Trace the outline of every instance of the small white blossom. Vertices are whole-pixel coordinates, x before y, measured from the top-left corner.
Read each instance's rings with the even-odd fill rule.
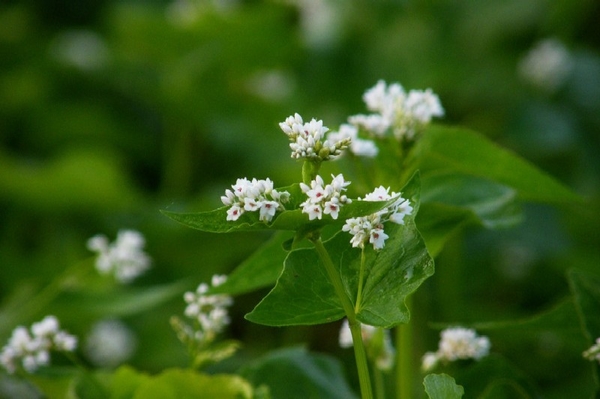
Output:
[[[86,339],[85,346],[85,352],[90,361],[96,365],[102,367],[113,368],[121,364],[130,359],[137,347],[137,340],[133,332],[122,322],[118,320],[108,319],[95,323]]]
[[[12,375],[20,366],[27,372],[32,373],[36,371],[39,367],[49,365],[50,361],[50,350],[67,352],[71,352],[75,350],[77,346],[77,338],[60,329],[58,320],[53,316],[47,316],[41,321],[33,324],[29,330],[21,325],[14,329],[8,343],[4,346],[0,355],[0,364]]]
[[[309,220],[322,219],[323,214],[330,215],[333,219],[337,219],[341,208],[345,204],[352,202],[343,192],[347,190],[346,188],[350,183],[344,179],[343,175],[340,174],[336,176],[332,175],[332,182],[326,185],[320,176],[316,176],[315,180],[312,180],[310,186],[300,182],[301,191],[306,194],[308,198],[304,202],[300,204],[303,213],[305,213],[309,216]]]
[[[589,360],[594,361],[594,360],[600,363],[600,337],[598,338],[597,338],[594,345],[593,345],[585,351],[583,353],[583,357]]]
[[[150,267],[151,259],[143,250],[145,244],[145,240],[142,234],[133,230],[120,230],[114,243],[110,244],[104,235],[98,235],[93,237],[88,240],[87,245],[88,249],[97,253],[96,268],[101,274],[112,274],[120,283],[129,283],[137,277],[142,274]]]
[[[358,129],[356,126],[349,124],[342,124],[340,127],[338,132],[332,132],[327,135],[327,139],[334,142],[346,139],[351,140],[350,150],[354,155],[374,158],[378,153],[378,149],[374,142],[370,140],[362,139],[358,137]]]
[[[384,231],[384,223],[388,221],[398,224],[404,224],[404,217],[411,214],[413,209],[408,200],[401,197],[401,195],[394,192],[390,193],[390,188],[385,188],[381,186],[374,189],[375,190],[365,196],[364,201],[386,201],[391,199],[397,197],[396,201],[391,205],[373,214],[367,216],[351,218],[347,219],[341,230],[349,233],[353,236],[350,241],[353,247],[364,248],[365,243],[368,242],[372,244],[374,249],[382,249],[385,244],[385,240],[390,237]]]
[[[376,367],[382,370],[389,370],[394,366],[395,350],[392,344],[389,330],[386,330],[365,324],[361,324],[361,336],[364,343],[367,348],[368,355],[374,360]],[[348,348],[353,346],[353,342],[348,320],[343,320],[339,335],[339,345],[343,348]]]
[[[281,129],[288,137],[290,141],[291,157],[297,159],[303,158],[317,160],[329,160],[341,155],[342,151],[350,146],[351,139],[343,137],[335,140],[330,140],[326,138],[326,134],[329,130],[321,120],[312,119],[309,123],[304,123],[302,117],[297,113],[292,116],[288,117],[285,121],[279,124]]]
[[[183,330],[178,332],[199,341],[206,340],[211,340],[229,324],[230,320],[228,314],[227,308],[233,304],[233,300],[231,296],[224,294],[207,294],[210,288],[207,283],[201,283],[197,288],[195,292],[185,292],[184,299],[187,304],[184,314],[189,318],[197,322],[198,329],[188,328],[187,334]],[[228,277],[224,275],[214,275],[211,280],[212,287],[216,287],[223,284]]]
[[[470,359],[478,360],[489,354],[491,344],[488,338],[484,336],[478,336],[475,330],[461,327],[454,327],[443,330],[440,335],[441,339],[439,343],[438,349],[435,353],[431,352],[427,352],[422,359],[422,367],[425,372],[434,367],[439,361],[448,362],[459,360]]]
[[[227,211],[226,221],[235,221],[245,212],[259,212],[259,220],[269,222],[273,219],[278,210],[283,210],[283,204],[289,200],[289,195],[288,191],[280,192],[273,188],[273,182],[269,179],[263,180],[240,178],[236,182],[232,187],[233,191],[228,189],[221,198],[223,204],[230,207]]]
[[[349,117],[349,122],[370,132],[377,137],[383,137],[390,128],[397,140],[413,140],[418,133],[429,123],[433,117],[440,117],[445,114],[437,95],[430,88],[424,91],[418,90],[412,90],[407,94],[400,84],[396,83],[388,85],[381,79],[375,86],[364,93],[363,99],[368,109],[377,113],[368,115],[357,115]]]

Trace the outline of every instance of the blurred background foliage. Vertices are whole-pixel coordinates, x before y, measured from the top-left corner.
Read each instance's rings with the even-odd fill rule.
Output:
[[[598,273],[600,254],[600,23],[600,3],[594,0],[398,1],[360,1],[114,0],[92,1],[7,0],[0,5],[0,336],[5,343],[16,323],[30,323],[50,313],[59,315],[65,328],[84,337],[95,320],[108,316],[121,318],[137,333],[139,345],[131,364],[147,372],[186,364],[185,352],[168,325],[170,315],[183,313],[182,293],[217,273],[228,273],[269,236],[257,234],[208,235],[179,226],[161,215],[158,210],[206,211],[220,205],[219,196],[239,177],[271,178],[280,187],[300,180],[300,165],[289,158],[287,140],[276,124],[295,112],[320,119],[334,131],[349,115],[366,112],[360,96],[380,79],[419,89],[432,88],[439,96],[446,111],[445,124],[458,124],[478,131],[529,160],[586,198],[585,206],[557,207],[527,204],[523,223],[512,229],[488,231],[476,226],[456,235],[437,258],[437,273],[415,294],[415,366],[423,352],[435,349],[438,331],[429,323],[465,323],[524,318],[551,307],[570,293],[564,271],[572,267]],[[153,257],[153,268],[127,290],[163,289],[146,302],[126,298],[126,288],[114,288],[89,299],[75,281],[63,287],[65,292],[42,307],[27,307],[28,299],[73,267],[92,271],[92,257],[84,242],[99,232],[113,238],[121,228],[137,229],[147,237],[147,252]],[[494,349],[529,375],[548,397],[563,397],[565,390],[579,386],[583,394],[590,387],[584,363],[575,354],[588,346],[583,336],[574,352],[559,333],[526,329],[529,334],[490,333]],[[337,349],[338,325],[283,329],[263,328],[242,320],[265,291],[236,298],[229,335],[244,342],[242,353],[220,367],[232,369],[267,349],[304,342],[313,350],[331,352],[351,361],[350,353]],[[568,62],[557,81],[543,81],[525,70],[526,55],[547,38],[562,45]],[[114,297],[113,305],[91,312],[87,304]],[[102,285],[87,274],[87,284]],[[353,380],[353,364],[345,368]]]

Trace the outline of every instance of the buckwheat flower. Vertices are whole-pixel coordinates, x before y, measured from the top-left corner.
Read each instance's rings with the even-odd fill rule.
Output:
[[[349,218],[342,228],[342,231],[350,233],[352,237],[350,241],[353,247],[363,248],[366,242],[372,244],[374,249],[378,250],[383,248],[385,244],[385,240],[390,237],[384,232],[384,223],[388,221],[398,224],[404,224],[404,217],[411,214],[413,209],[408,200],[401,197],[401,195],[394,192],[390,193],[390,188],[385,188],[381,186],[375,189],[364,197],[363,201],[386,201],[391,199],[397,197],[395,201],[389,206],[373,214],[361,217]]]
[[[46,366],[50,364],[50,351],[56,351],[71,352],[75,350],[77,346],[77,338],[60,329],[58,320],[53,316],[48,316],[41,321],[33,324],[30,329],[22,326],[19,326],[13,330],[11,337],[0,353],[0,364],[11,374],[15,372],[20,367],[27,372],[32,373],[36,371],[40,366]]]
[[[427,371],[434,367],[439,362],[450,362],[458,360],[473,359],[478,360],[488,355],[490,350],[491,344],[488,338],[484,336],[478,336],[475,330],[459,327],[454,327],[443,330],[440,335],[441,339],[436,352],[427,352],[422,359],[422,370]]]
[[[129,327],[119,320],[113,319],[105,319],[97,322],[93,325],[85,343],[85,352],[90,361],[97,366],[101,367],[110,368],[116,367],[130,359],[137,347],[137,341],[136,337]]]
[[[198,328],[194,330],[193,336],[197,339],[204,340],[204,339],[211,340],[229,324],[230,320],[228,314],[227,308],[233,304],[233,298],[225,294],[208,294],[210,287],[207,283],[201,283],[197,288],[195,292],[185,292],[184,299],[187,304],[184,314],[189,318],[194,320],[197,324]],[[222,284],[226,281],[226,276],[222,275],[214,275],[211,280],[212,287],[216,287]]]
[[[388,86],[381,79],[375,86],[364,93],[363,99],[368,109],[377,113],[369,115],[357,115],[349,118],[349,122],[370,132],[377,137],[383,137],[389,129],[398,140],[413,140],[418,133],[429,123],[433,117],[440,117],[445,114],[437,95],[429,89],[424,91],[418,90],[412,90],[407,94],[400,84],[394,83]]]
[[[88,249],[98,254],[96,261],[96,269],[102,274],[112,274],[120,283],[129,283],[137,277],[142,274],[150,267],[151,259],[143,250],[145,244],[145,240],[142,234],[133,230],[120,230],[114,243],[109,243],[107,238],[103,235],[98,235],[93,237],[88,240],[87,245]]]
[[[389,370],[394,366],[395,351],[391,339],[389,330],[387,330],[365,324],[361,324],[361,336],[367,350],[367,354],[372,361],[374,361],[376,367],[381,370]],[[348,320],[343,320],[339,335],[339,345],[343,348],[348,348],[353,346],[353,342]]]
[[[594,360],[600,363],[600,337],[598,338],[597,338],[594,345],[593,345],[585,351],[582,353],[583,357],[589,360],[594,361]]]
[[[241,215],[246,212],[259,212],[259,220],[269,222],[273,219],[277,211],[283,209],[283,203],[288,202],[290,194],[286,191],[280,192],[273,188],[273,182],[269,179],[262,180],[241,178],[236,180],[236,184],[231,186],[233,190],[226,189],[224,196],[220,196],[223,204],[230,207],[227,211],[226,221],[233,221],[238,220]]]
[[[351,153],[357,156],[362,156],[372,158],[378,154],[378,149],[374,142],[370,140],[362,139],[358,137],[358,129],[356,126],[349,124],[342,124],[337,132],[332,132],[327,135],[328,140],[333,141],[340,141],[344,139],[350,139],[351,143],[349,148]]]
[[[333,219],[337,219],[341,208],[345,204],[352,202],[343,192],[347,190],[347,186],[351,183],[344,179],[343,175],[340,174],[336,176],[332,175],[332,182],[326,185],[321,177],[317,175],[315,179],[311,181],[310,186],[300,182],[300,187],[303,193],[307,194],[307,199],[301,204],[302,212],[308,214],[309,220],[322,219],[323,214],[331,216]]]
[[[333,159],[341,154],[344,149],[348,148],[351,142],[350,138],[341,138],[335,141],[326,139],[326,134],[329,130],[321,120],[312,119],[309,123],[305,123],[300,115],[296,113],[292,116],[288,117],[285,121],[279,124],[281,129],[288,137],[290,141],[291,157],[297,159],[303,158],[311,160],[326,160]]]

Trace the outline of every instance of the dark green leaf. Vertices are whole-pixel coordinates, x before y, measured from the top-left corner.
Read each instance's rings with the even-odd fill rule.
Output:
[[[424,379],[423,385],[425,386],[425,391],[430,399],[453,399],[460,398],[464,395],[464,390],[462,386],[456,384],[453,378],[445,374],[429,374]]]
[[[270,388],[272,399],[303,399],[307,398],[320,399],[352,399],[357,397],[345,380],[341,364],[334,358],[326,355],[310,353],[303,348],[289,348],[272,352],[260,359],[251,363],[240,370],[240,374],[247,379],[255,386],[265,384]]]
[[[422,173],[424,178],[434,172],[453,172],[486,178],[513,188],[517,191],[519,198],[530,201],[551,202],[565,202],[580,201],[580,197],[556,180],[518,156],[492,142],[483,136],[466,129],[430,126],[411,152],[411,167],[406,173],[419,169]]]

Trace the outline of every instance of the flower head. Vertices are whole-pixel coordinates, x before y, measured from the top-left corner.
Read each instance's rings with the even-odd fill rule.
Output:
[[[97,366],[112,368],[121,364],[130,358],[133,354],[137,346],[137,340],[133,332],[121,321],[114,319],[106,319],[98,322],[93,325],[90,333],[87,337],[85,344],[85,351],[88,358]]]
[[[356,126],[349,124],[342,124],[337,132],[330,132],[327,137],[329,141],[341,141],[348,138],[351,141],[349,149],[354,155],[372,158],[378,154],[378,149],[374,142],[370,140],[362,139],[358,137],[358,129]]]
[[[385,188],[381,185],[365,196],[364,201],[386,201],[396,197],[398,198],[389,206],[373,214],[365,216],[352,218],[347,219],[341,230],[349,233],[353,236],[350,241],[353,247],[364,248],[365,243],[369,242],[376,249],[382,249],[385,244],[385,240],[390,237],[384,232],[384,223],[388,221],[398,224],[404,224],[404,217],[411,214],[413,209],[408,200],[401,197],[401,195],[394,192],[390,193],[390,188]]]
[[[350,182],[346,181],[341,173],[336,176],[332,175],[332,182],[326,185],[321,177],[317,175],[315,179],[311,181],[310,186],[300,182],[301,191],[306,194],[308,198],[304,202],[299,205],[302,207],[302,212],[308,214],[309,220],[322,219],[323,215],[330,215],[333,219],[337,219],[341,208],[344,204],[351,203],[351,200],[343,193]]]
[[[585,351],[583,353],[583,357],[589,360],[596,361],[600,363],[600,337],[598,338],[597,338],[594,345],[593,345]]]
[[[104,235],[98,235],[88,239],[87,246],[89,250],[99,253],[96,262],[96,269],[102,274],[113,274],[116,279],[122,283],[128,283],[143,273],[150,267],[151,259],[143,250],[145,244],[145,240],[142,234],[133,230],[121,230],[118,234],[115,242],[110,244]]]
[[[363,99],[368,109],[376,113],[367,115],[357,115],[349,117],[349,122],[370,132],[377,137],[383,137],[390,128],[398,140],[413,140],[418,133],[429,123],[433,117],[440,117],[445,114],[437,95],[430,89],[424,90],[412,90],[407,94],[400,84],[396,83],[388,85],[381,79],[377,84],[363,95]]]
[[[449,362],[461,359],[473,359],[478,360],[488,355],[491,344],[488,338],[484,336],[478,336],[475,330],[461,327],[454,327],[443,330],[440,335],[441,337],[437,352],[427,352],[422,359],[422,366],[423,370],[427,371],[434,367],[440,361]]]
[[[283,122],[279,124],[282,130],[288,137],[290,141],[291,157],[296,159],[305,158],[311,160],[329,160],[341,155],[342,151],[350,146],[351,139],[346,137],[334,137],[334,139],[329,139],[325,134],[330,130],[324,126],[322,120],[312,119],[309,123],[304,123],[302,117],[297,113],[292,116],[290,116]]]
[[[20,367],[27,372],[31,373],[37,370],[40,366],[44,366],[50,364],[50,350],[58,351],[71,352],[75,350],[77,346],[77,338],[60,329],[58,320],[53,316],[47,316],[42,320],[32,325],[30,329],[20,326],[14,329],[7,345],[4,346],[0,355],[0,364],[6,369],[8,373],[13,373]]]
[[[259,212],[259,220],[269,222],[274,218],[276,212],[283,209],[283,204],[289,200],[289,193],[286,191],[280,192],[273,188],[273,182],[269,179],[262,180],[252,179],[251,181],[245,178],[239,178],[232,187],[232,190],[226,190],[225,195],[220,198],[223,204],[230,207],[227,211],[227,221],[235,221],[245,212]]]

